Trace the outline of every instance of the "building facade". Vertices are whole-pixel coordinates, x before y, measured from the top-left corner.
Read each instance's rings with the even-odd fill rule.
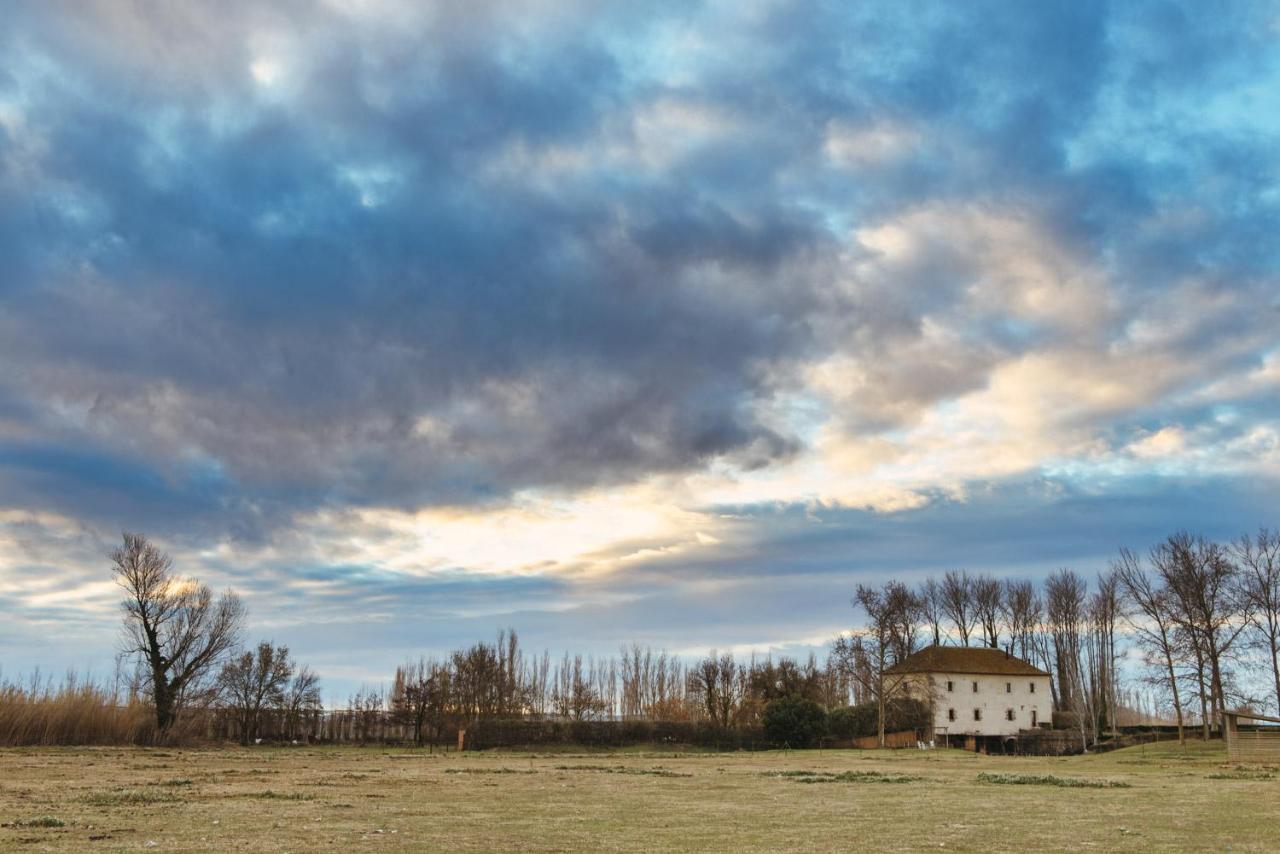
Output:
[[[933,731],[929,736],[936,741],[952,742],[956,737],[972,744],[971,737],[1013,737],[1021,731],[1051,725],[1053,707],[1049,674],[1001,650],[982,647],[930,646],[910,656],[887,673],[900,681],[902,693],[930,705]]]

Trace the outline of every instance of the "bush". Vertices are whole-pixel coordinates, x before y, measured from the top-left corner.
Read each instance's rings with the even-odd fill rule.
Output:
[[[828,715],[828,734],[835,738],[844,740],[878,735],[878,709],[876,703],[865,703],[858,705],[835,709]],[[929,709],[927,703],[911,698],[895,698],[886,704],[885,732],[927,729],[930,724]]]
[[[876,720],[877,716],[876,706],[869,704],[838,708],[830,712],[828,716],[828,734],[836,739],[847,740],[875,733],[877,728]]]
[[[614,748],[640,744],[669,745],[689,745],[724,750],[763,748],[764,736],[758,728],[746,727],[723,728],[706,721],[660,721],[626,720],[567,721],[548,718],[490,718],[465,725],[467,749],[482,749],[552,745],[573,745]]]
[[[1079,713],[1073,711],[1060,710],[1052,712],[1052,727],[1056,730],[1079,730],[1081,725],[1081,717]]]
[[[798,697],[785,697],[770,702],[766,708],[763,717],[763,725],[766,738],[777,746],[787,746],[795,748],[811,747],[826,731],[826,711],[814,701]]]

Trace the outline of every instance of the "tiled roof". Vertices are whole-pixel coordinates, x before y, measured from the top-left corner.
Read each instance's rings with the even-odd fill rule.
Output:
[[[984,647],[968,647],[931,645],[909,656],[887,672],[906,673],[914,672],[935,673],[986,674],[1028,676],[1050,676],[1046,672],[1001,650]]]

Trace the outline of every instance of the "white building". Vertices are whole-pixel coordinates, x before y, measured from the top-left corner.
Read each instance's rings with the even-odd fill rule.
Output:
[[[956,746],[978,747],[980,738],[1016,736],[1019,731],[1050,725],[1052,717],[1052,699],[1049,674],[1025,661],[1000,650],[983,647],[962,647],[934,645],[912,654],[886,673],[902,678],[903,692],[931,705],[935,741],[945,740]]]

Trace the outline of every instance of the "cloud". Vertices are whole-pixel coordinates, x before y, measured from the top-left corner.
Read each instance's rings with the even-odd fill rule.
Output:
[[[1046,479],[1089,505],[1170,483],[1169,516],[1180,518],[1178,484],[1276,474],[1276,198],[1274,12],[1250,3],[1212,11],[1197,5],[836,3],[400,3],[299,2],[140,9],[110,2],[15,9],[0,41],[0,508],[45,557],[8,568],[31,614],[110,613],[95,562],[119,528],[145,528],[221,580],[293,602],[315,621],[343,620],[343,602],[361,601],[396,638],[412,636],[399,602],[444,595],[468,613],[543,619],[566,608],[601,625],[660,594],[629,586],[636,578],[705,604],[721,558],[756,567],[783,541],[799,566],[819,554],[833,515],[884,525],[982,506],[990,491]],[[745,586],[734,604],[778,618],[759,638],[813,637],[813,629],[777,615],[785,572],[769,588]],[[650,569],[687,567],[681,581]]]

